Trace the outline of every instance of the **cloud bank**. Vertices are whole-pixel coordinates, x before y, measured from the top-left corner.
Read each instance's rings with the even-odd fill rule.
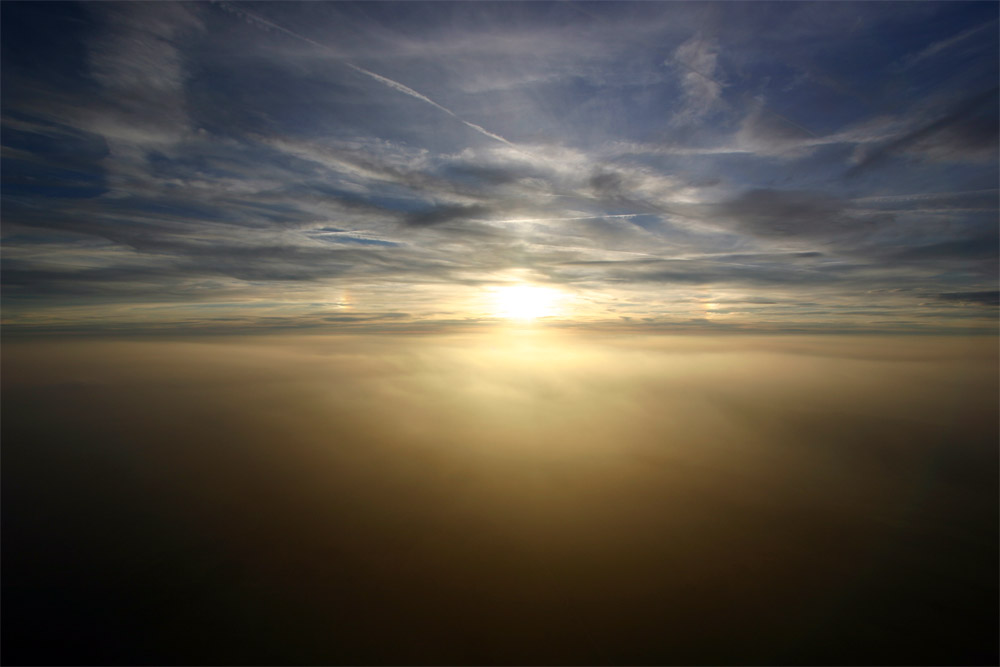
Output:
[[[291,336],[115,342],[4,342],[4,657],[11,662],[157,664],[479,664],[990,663],[995,662],[997,615],[997,347],[991,338],[593,336],[536,332],[511,336]]]

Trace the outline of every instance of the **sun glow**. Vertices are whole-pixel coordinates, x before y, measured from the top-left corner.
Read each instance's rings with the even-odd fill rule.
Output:
[[[493,293],[493,311],[495,316],[513,320],[530,321],[538,318],[554,316],[560,314],[563,297],[562,293],[556,289],[526,284],[519,284],[494,288]]]

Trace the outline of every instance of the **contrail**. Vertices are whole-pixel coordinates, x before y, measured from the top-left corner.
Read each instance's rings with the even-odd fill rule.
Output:
[[[415,90],[401,83],[344,60],[343,64],[355,71],[369,77],[386,86],[430,105],[449,115],[476,132],[513,148],[518,149],[515,145],[501,136],[462,118],[456,113]],[[248,21],[268,29],[273,29],[342,58],[342,55],[333,48],[304,36],[249,11],[222,0],[218,3],[223,9],[239,15]]]
[[[898,69],[903,70],[911,69],[914,65],[943,51],[966,39],[975,33],[994,24],[996,19],[973,27],[947,39],[933,43],[914,56],[902,62],[902,64],[898,65]]]

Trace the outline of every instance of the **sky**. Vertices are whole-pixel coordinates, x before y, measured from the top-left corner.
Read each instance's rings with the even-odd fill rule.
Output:
[[[475,328],[512,320],[563,326],[648,331],[995,333],[998,298],[998,6],[994,3],[597,3],[579,2],[435,3],[227,2],[209,3],[2,3],[3,319],[5,333],[435,331]]]

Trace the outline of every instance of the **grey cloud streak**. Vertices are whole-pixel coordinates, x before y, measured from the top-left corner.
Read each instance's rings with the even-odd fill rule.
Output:
[[[938,299],[951,302],[974,303],[993,306],[1000,305],[1000,291],[992,290],[993,291],[969,292],[963,292],[943,293],[936,295]]]
[[[985,118],[978,118],[974,115],[999,94],[1000,87],[994,87],[965,100],[945,115],[929,123],[915,129],[874,150],[844,174],[846,178],[854,178],[865,172],[878,166],[894,155],[927,142],[933,146],[933,140],[940,139],[949,150],[966,151],[971,148],[995,152],[998,134],[994,113]]]

